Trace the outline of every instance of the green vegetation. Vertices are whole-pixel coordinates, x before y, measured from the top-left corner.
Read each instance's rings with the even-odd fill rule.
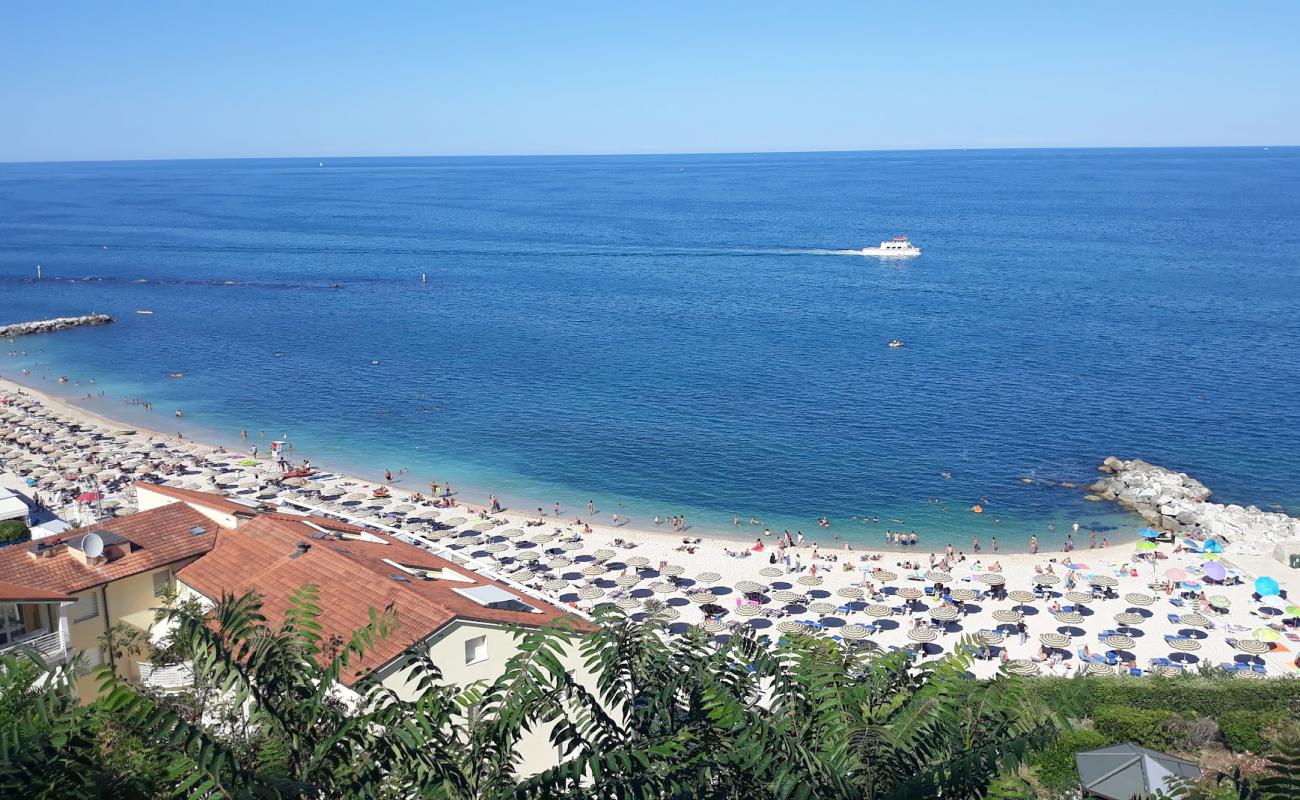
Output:
[[[227,597],[210,613],[186,603],[169,603],[172,638],[160,651],[168,662],[192,662],[195,687],[181,695],[150,694],[106,666],[98,670],[100,700],[81,706],[70,692],[70,669],[47,670],[23,652],[0,655],[0,796],[20,798],[499,798],[553,800],[588,798],[703,798],[710,800],[797,798],[1006,798],[1067,796],[1076,783],[1073,753],[1130,737],[1177,744],[1207,740],[1206,719],[1144,704],[1097,703],[1134,689],[1113,689],[1110,681],[969,680],[960,656],[919,663],[904,652],[873,653],[813,637],[788,637],[773,648],[745,629],[720,646],[702,634],[668,635],[659,619],[633,623],[614,610],[602,613],[597,631],[577,638],[563,628],[518,633],[519,650],[496,681],[467,687],[447,686],[425,655],[406,653],[403,666],[417,690],[409,701],[366,676],[354,680],[357,662],[400,623],[392,609],[373,613],[369,624],[345,641],[322,637],[315,589],[303,587],[280,624],[269,625],[255,596]],[[1300,774],[1300,742],[1279,719],[1277,754],[1186,797],[1294,798]],[[559,763],[538,775],[519,777],[519,740],[531,730],[549,735]],[[1233,747],[1247,747],[1248,708],[1224,711]],[[135,655],[140,642],[131,630],[117,630],[105,646]],[[578,683],[566,668],[564,654],[575,647],[593,680]]]
[[[31,537],[31,532],[29,527],[23,520],[5,520],[0,522],[0,545],[30,541]]]

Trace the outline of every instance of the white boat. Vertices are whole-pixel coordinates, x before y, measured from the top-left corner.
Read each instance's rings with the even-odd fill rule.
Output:
[[[901,347],[904,345],[900,339],[892,339],[889,343],[889,347],[896,349]]]
[[[897,236],[890,240],[881,242],[879,247],[865,247],[860,251],[863,256],[917,256],[921,255],[921,250],[910,242],[907,236]]]

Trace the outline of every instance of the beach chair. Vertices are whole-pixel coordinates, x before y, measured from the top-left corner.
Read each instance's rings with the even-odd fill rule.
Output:
[[[1144,675],[1144,671],[1140,668],[1136,667],[1132,667],[1127,670],[1127,674],[1133,676],[1140,677]]]
[[[1235,662],[1221,662],[1220,667],[1226,671],[1234,673],[1250,668],[1246,664]]]
[[[1250,669],[1255,672],[1263,674],[1267,674],[1266,671],[1266,666],[1263,664],[1251,664]]]
[[[1176,607],[1180,608],[1184,607],[1184,600],[1180,597],[1170,597],[1169,602]]]
[[[1180,620],[1180,614],[1169,613],[1167,616],[1168,620],[1172,623],[1178,624]]]

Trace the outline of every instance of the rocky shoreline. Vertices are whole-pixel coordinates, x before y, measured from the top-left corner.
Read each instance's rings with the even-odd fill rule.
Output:
[[[1300,539],[1300,519],[1280,512],[1268,512],[1257,507],[1209,502],[1212,491],[1204,484],[1184,473],[1174,471],[1137,459],[1127,461],[1111,456],[1098,469],[1106,475],[1089,486],[1090,499],[1112,501],[1139,514],[1155,528],[1167,531],[1197,531],[1224,542],[1228,551],[1267,551],[1280,541]]]
[[[66,317],[5,325],[0,327],[0,338],[12,339],[19,336],[53,332],[75,327],[107,324],[113,322],[112,316],[101,314],[73,317]]]

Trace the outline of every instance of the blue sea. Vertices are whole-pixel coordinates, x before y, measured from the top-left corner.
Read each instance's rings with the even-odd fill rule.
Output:
[[[0,375],[68,396],[102,392],[84,406],[124,421],[238,445],[241,428],[259,442],[287,434],[317,464],[374,477],[391,468],[410,489],[445,480],[469,501],[497,492],[509,506],[585,515],[586,501],[650,529],[654,515],[684,515],[694,531],[755,536],[749,518],[816,538],[882,544],[885,530],[917,530],[925,550],[997,536],[1004,550],[1023,549],[1030,534],[1058,543],[1075,523],[1118,541],[1141,522],[1082,495],[1104,456],[1142,457],[1196,475],[1226,501],[1300,509],[1300,149],[958,151],[614,157],[305,159],[0,165],[0,323],[102,311],[116,323],[17,341],[0,361]],[[925,253],[913,260],[885,260],[842,253],[906,233]],[[150,416],[122,398],[151,400]]]

